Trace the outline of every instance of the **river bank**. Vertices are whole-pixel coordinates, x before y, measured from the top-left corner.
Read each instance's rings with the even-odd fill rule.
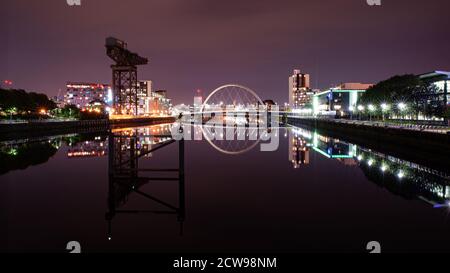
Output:
[[[450,134],[443,134],[424,131],[420,131],[397,128],[378,126],[371,126],[360,124],[356,124],[342,123],[331,120],[288,117],[286,121],[289,125],[314,129],[331,137],[337,138],[359,145],[395,156],[403,158],[428,166],[437,166],[442,170],[448,170],[450,166],[448,162],[448,157],[450,150]]]
[[[0,140],[7,140],[34,137],[49,136],[61,134],[81,133],[105,132],[111,129],[125,127],[132,127],[175,122],[175,117],[148,117],[146,118],[123,119],[107,120],[109,119],[91,120],[65,121],[57,122],[59,121],[45,122],[34,122],[11,124],[0,124]]]

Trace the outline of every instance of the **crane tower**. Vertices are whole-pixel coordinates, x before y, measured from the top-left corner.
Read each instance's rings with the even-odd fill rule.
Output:
[[[111,66],[112,70],[112,76],[113,80],[112,84],[113,94],[113,104],[116,114],[137,115],[138,111],[137,80],[137,65],[144,65],[148,63],[148,59],[140,56],[136,53],[129,51],[125,42],[113,37],[108,37],[105,44],[107,51],[107,55],[116,62]]]

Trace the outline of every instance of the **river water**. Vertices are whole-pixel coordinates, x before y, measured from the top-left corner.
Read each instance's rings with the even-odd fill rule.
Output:
[[[0,143],[0,195],[1,215],[0,252],[67,252],[66,245],[69,241],[79,241],[83,252],[268,252],[367,252],[366,246],[369,241],[379,241],[383,252],[397,252],[450,251],[450,221],[448,201],[450,197],[449,171],[425,166],[324,135],[318,131],[304,128],[284,127],[277,130],[279,145],[273,152],[261,151],[261,143],[254,141],[207,141],[202,130],[185,124],[184,130],[198,136],[202,136],[202,140],[171,141],[169,135],[172,124],[115,130],[114,136],[106,134],[69,135]]]

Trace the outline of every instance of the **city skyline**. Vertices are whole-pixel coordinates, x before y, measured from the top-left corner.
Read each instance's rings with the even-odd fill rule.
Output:
[[[288,101],[286,78],[297,68],[311,75],[311,87],[321,89],[344,82],[378,82],[396,74],[418,74],[436,70],[450,70],[450,62],[441,55],[450,45],[449,32],[446,27],[446,12],[450,7],[450,2],[436,1],[432,4],[421,1],[407,1],[383,2],[382,6],[370,6],[363,0],[333,1],[284,1],[276,4],[272,1],[229,1],[225,3],[200,1],[186,3],[182,1],[83,1],[81,6],[68,6],[65,0],[52,0],[36,2],[7,0],[1,3],[0,29],[6,38],[0,46],[4,61],[0,68],[0,75],[6,80],[14,81],[13,87],[44,93],[52,97],[65,87],[66,81],[111,82],[111,62],[105,54],[104,39],[109,36],[116,36],[129,42],[131,50],[149,58],[149,64],[140,68],[138,76],[140,80],[150,79],[155,83],[155,89],[165,89],[176,104],[184,102],[191,104],[196,90],[201,89],[206,95],[222,84],[233,82],[249,86],[259,94],[262,99],[272,99],[280,103]],[[135,13],[132,17],[122,11],[132,8]],[[122,23],[116,20],[122,15]]]

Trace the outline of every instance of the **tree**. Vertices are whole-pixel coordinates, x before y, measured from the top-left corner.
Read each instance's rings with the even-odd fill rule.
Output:
[[[47,95],[33,92],[27,93],[26,91],[19,89],[0,89],[0,108],[7,109],[16,108],[18,113],[23,112],[39,112],[40,109],[45,108],[46,110],[50,110],[56,108],[56,104],[52,101],[48,99]]]
[[[55,114],[57,117],[64,118],[68,118],[79,119],[80,117],[80,110],[74,105],[67,105],[63,107],[65,108],[57,109]]]
[[[387,79],[389,80],[382,81],[368,89],[361,97],[361,103],[366,104],[372,103],[378,105],[381,103],[389,103],[394,104],[400,102],[408,103],[409,102],[413,102],[414,97],[414,93],[419,89],[425,85],[421,81],[418,76],[412,75],[406,75],[398,76],[398,75]]]
[[[408,74],[408,75],[395,76],[383,81],[382,81],[368,89],[361,97],[360,103],[367,104],[380,105],[384,103],[391,105],[393,110],[403,114],[408,111],[409,112],[417,115],[421,113],[428,116],[442,116],[443,113],[439,106],[429,105],[430,97],[437,92],[432,88],[437,88],[433,85],[429,85],[425,83],[417,76]],[[397,106],[400,102],[407,106],[407,110],[400,110]]]

